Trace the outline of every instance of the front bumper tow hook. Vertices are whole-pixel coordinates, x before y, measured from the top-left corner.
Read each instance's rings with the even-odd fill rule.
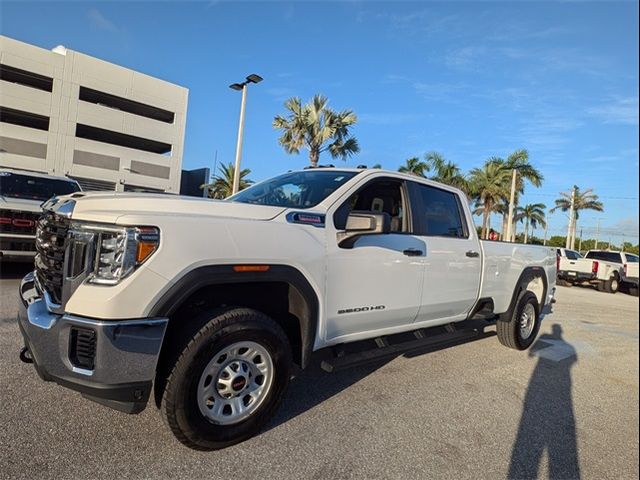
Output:
[[[33,363],[33,359],[29,350],[28,347],[24,346],[20,351],[20,352],[19,356],[21,361],[28,364],[32,364]]]

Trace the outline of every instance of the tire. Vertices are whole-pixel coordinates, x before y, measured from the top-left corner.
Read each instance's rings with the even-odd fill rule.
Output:
[[[536,296],[533,292],[525,290],[520,293],[516,302],[515,308],[510,318],[499,319],[497,323],[497,335],[500,343],[510,348],[518,350],[525,350],[530,347],[537,335],[539,330],[541,321],[540,316],[540,307]],[[527,329],[521,329],[523,318],[525,312],[530,316],[534,317],[527,320],[529,324]],[[526,336],[524,330],[529,331]]]
[[[637,297],[639,296],[639,290],[638,286],[631,286],[629,289],[629,295]]]
[[[620,286],[618,278],[615,275],[608,280],[604,283],[604,291],[611,294],[615,294],[619,290],[619,286]]]
[[[210,318],[198,319],[205,324],[189,341],[178,357],[166,381],[161,403],[161,412],[166,422],[177,439],[188,447],[198,450],[216,450],[244,441],[257,433],[272,416],[279,405],[288,386],[292,359],[290,346],[287,336],[279,325],[267,316],[257,311],[245,308],[234,308],[223,311],[210,312],[203,315]]]

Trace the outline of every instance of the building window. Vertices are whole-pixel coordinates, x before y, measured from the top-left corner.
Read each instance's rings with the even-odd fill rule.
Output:
[[[6,65],[0,65],[0,79],[8,82],[15,83],[49,92],[52,92],[53,86],[53,79],[48,77],[10,66]]]
[[[45,144],[18,139],[4,136],[0,136],[0,153],[6,153],[31,157],[35,158],[46,159],[47,145]]]
[[[94,179],[81,178],[81,177],[69,176],[71,178],[79,183],[83,191],[115,191],[116,184],[112,182],[105,181]]]
[[[132,184],[125,183],[124,187],[124,191],[127,192],[150,193],[165,193],[165,191],[161,189],[154,188],[134,185]]]
[[[4,107],[0,107],[0,122],[23,126],[36,129],[47,131],[49,127],[49,117]]]
[[[77,124],[76,129],[76,137],[87,139],[119,146],[145,151],[158,154],[166,154],[171,153],[172,146],[166,143],[144,138],[112,131],[100,128],[82,124]]]
[[[173,123],[175,115],[174,113],[163,109],[102,92],[81,86],[78,99],[91,103],[108,107],[148,118],[168,123]]]

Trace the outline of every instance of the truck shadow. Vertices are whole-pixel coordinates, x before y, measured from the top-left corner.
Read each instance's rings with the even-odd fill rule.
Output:
[[[365,365],[347,368],[331,373],[326,372],[320,368],[322,360],[332,353],[329,348],[315,352],[307,369],[296,372],[281,406],[274,417],[263,430],[263,433],[291,420],[350,387],[400,356],[410,358],[422,355],[495,336],[495,331],[488,331],[473,338],[454,341],[445,345],[427,346],[377,360],[373,360]]]
[[[572,382],[570,370],[577,361],[576,349],[562,337],[562,327],[558,324],[552,324],[552,334],[541,335],[530,351],[528,356],[537,356],[539,359],[529,382],[525,398],[517,436],[513,446],[508,475],[508,479],[538,478],[543,475],[539,472],[542,455],[546,449],[549,467],[548,478],[558,478],[575,479],[580,478],[576,428],[571,388]]]

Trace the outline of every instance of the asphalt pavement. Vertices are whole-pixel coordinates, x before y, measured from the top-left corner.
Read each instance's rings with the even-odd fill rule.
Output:
[[[407,355],[370,365],[329,374],[319,369],[318,358],[310,369],[295,376],[280,411],[261,434],[241,444],[216,452],[195,452],[183,446],[173,438],[154,405],[147,408],[141,415],[131,416],[105,408],[55,384],[41,382],[31,366],[20,362],[17,355],[22,344],[15,318],[17,285],[25,268],[2,266],[0,291],[0,478],[154,478],[367,479],[454,478],[458,479],[551,478],[637,479],[639,455],[638,402],[638,298],[619,293],[613,296],[588,287],[559,288],[553,312],[546,315],[537,342],[529,352],[516,352],[501,346],[494,336],[419,355]]]

